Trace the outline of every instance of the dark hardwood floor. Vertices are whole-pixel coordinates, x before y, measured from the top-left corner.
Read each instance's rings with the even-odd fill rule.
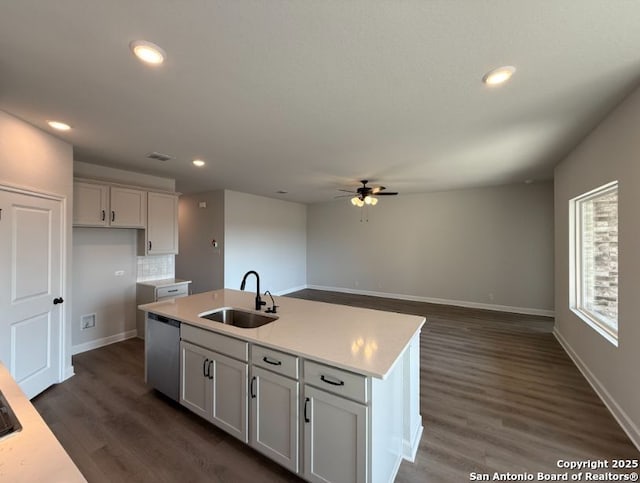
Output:
[[[421,337],[421,411],[425,428],[415,464],[402,463],[396,482],[468,482],[470,473],[512,473],[563,472],[555,465],[558,459],[570,460],[640,458],[639,453],[551,334],[553,319],[388,299],[306,290],[290,295],[301,298],[422,315],[428,318]],[[273,482],[302,480],[144,385],[144,348],[142,340],[134,339],[74,356],[75,377],[49,389],[32,401],[89,482],[117,481],[130,482]]]

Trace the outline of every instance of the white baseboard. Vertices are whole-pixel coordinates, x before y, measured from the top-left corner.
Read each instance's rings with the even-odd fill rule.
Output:
[[[74,376],[75,374],[73,365],[69,365],[63,372],[63,379],[59,382],[62,382]]]
[[[98,348],[118,342],[133,338],[137,336],[137,330],[133,329],[128,331],[84,343],[72,346],[72,356],[80,353]]]
[[[562,335],[554,328],[553,334],[585,378],[617,421],[636,447],[640,450],[640,430],[638,427],[620,406],[594,374],[590,370]]]
[[[422,419],[420,416],[420,423],[417,427],[411,441],[405,440],[403,442],[403,455],[404,459],[414,464],[416,458],[419,445],[424,429],[422,423]]]
[[[281,296],[308,288],[310,288],[306,285],[302,285],[300,286],[294,287],[279,291],[275,292],[274,295]]]
[[[423,302],[444,305],[448,305],[471,308],[514,313],[552,317],[555,317],[555,312],[551,310],[490,304],[428,297],[400,294],[372,291],[361,290],[338,287],[334,287],[315,285],[309,285],[305,288],[320,290],[362,295],[403,300]]]

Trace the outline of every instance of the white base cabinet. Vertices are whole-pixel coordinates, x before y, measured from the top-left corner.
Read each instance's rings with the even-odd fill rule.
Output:
[[[210,331],[183,324],[181,330],[181,370],[180,403],[191,410],[310,482],[335,483],[392,483],[403,460],[413,461],[422,433],[422,422],[419,410],[419,333],[414,336],[384,380],[358,374]],[[249,362],[251,366],[251,383],[247,377]]]
[[[272,372],[253,366],[250,388],[251,406],[250,442],[251,446],[293,472],[299,473],[299,382]]]
[[[202,417],[246,443],[248,439],[247,383],[248,375],[248,364],[181,340],[181,372],[180,403]]]
[[[307,481],[322,483],[330,482],[351,483],[364,483],[370,481],[367,477],[367,459],[368,447],[367,443],[368,407],[364,405],[306,385],[304,389],[304,477]]]
[[[189,285],[191,281],[175,279],[171,281],[163,280],[154,280],[136,283],[136,305],[140,305],[173,298],[184,297],[189,295]],[[137,337],[145,339],[145,325],[146,313],[138,308],[136,317],[137,333]]]
[[[211,407],[212,391],[209,373],[209,359],[211,352],[207,350],[189,343],[182,341],[180,345],[181,379],[180,377],[180,403],[196,414],[206,419],[210,419],[211,413]]]

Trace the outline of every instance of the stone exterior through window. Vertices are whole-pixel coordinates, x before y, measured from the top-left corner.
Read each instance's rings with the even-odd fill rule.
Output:
[[[616,181],[571,200],[572,218],[572,259],[573,288],[571,308],[590,325],[612,342],[617,343],[618,325],[618,186]]]

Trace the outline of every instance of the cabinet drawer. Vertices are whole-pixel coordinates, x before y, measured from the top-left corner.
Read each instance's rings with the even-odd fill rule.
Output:
[[[360,402],[367,403],[367,377],[333,367],[323,365],[309,360],[304,360],[304,374],[305,382],[322,389]]]
[[[294,379],[299,379],[298,364],[298,357],[271,349],[256,345],[252,345],[251,354],[251,363],[254,365],[259,366]]]
[[[183,323],[180,332],[181,339],[187,341],[204,348],[244,361],[248,361],[248,343],[240,340],[213,332],[188,325]]]
[[[188,284],[180,284],[178,285],[173,285],[161,287],[157,288],[156,295],[157,301],[163,298],[174,297],[179,297],[188,295]]]

